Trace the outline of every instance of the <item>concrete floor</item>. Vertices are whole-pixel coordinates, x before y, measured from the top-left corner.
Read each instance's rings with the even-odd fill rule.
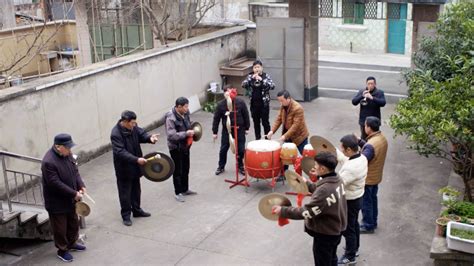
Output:
[[[257,207],[260,198],[272,190],[263,182],[254,183],[246,193],[244,187],[229,188],[229,184],[224,182],[224,178],[234,178],[233,166],[234,160],[230,152],[226,172],[218,177],[214,175],[218,157],[219,141],[213,142],[211,130],[212,113],[198,112],[192,115],[192,120],[201,122],[205,130],[203,138],[192,146],[190,182],[190,187],[200,194],[188,197],[185,203],[175,202],[172,179],[159,183],[154,183],[142,178],[142,208],[152,213],[152,217],[134,219],[132,228],[122,225],[119,210],[119,205],[111,153],[107,153],[79,168],[91,195],[97,202],[87,220],[87,228],[80,232],[87,235],[86,243],[88,248],[86,252],[74,253],[75,259],[74,263],[82,265],[101,264],[128,265],[132,264],[187,265],[313,265],[311,248],[313,240],[303,231],[303,221],[293,221],[283,228],[259,215]],[[404,138],[393,138],[393,131],[385,122],[382,129],[390,143],[384,173],[384,179],[379,189],[379,227],[374,235],[362,235],[359,261],[357,265],[433,265],[428,255],[434,230],[434,220],[440,209],[438,189],[446,184],[450,169],[448,164],[437,159],[425,159],[407,149]],[[319,98],[309,103],[303,103],[307,123],[312,135],[322,135],[337,145],[343,135],[360,131],[357,123],[358,109],[347,100]],[[22,260],[20,264],[56,264],[61,262],[56,258],[53,242],[44,244],[40,251]],[[144,152],[159,151],[167,152],[164,127],[154,130],[162,135],[157,145],[143,145]],[[388,105],[382,110],[384,123],[394,111],[394,105]],[[289,191],[288,187],[279,183],[275,189],[279,192]],[[272,101],[271,122],[274,118],[278,105]],[[289,195],[294,205],[295,197]],[[342,255],[343,241],[339,247]],[[254,140],[253,133],[247,139]]]

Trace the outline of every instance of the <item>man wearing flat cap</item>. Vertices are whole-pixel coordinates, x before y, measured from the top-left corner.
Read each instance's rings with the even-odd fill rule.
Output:
[[[151,214],[143,210],[140,205],[141,199],[140,177],[143,175],[140,166],[146,164],[146,159],[144,157],[139,143],[150,143],[154,144],[158,139],[158,134],[149,134],[143,129],[137,126],[137,115],[132,111],[126,110],[121,113],[121,118],[113,128],[111,132],[111,139],[113,151],[113,160],[117,181],[118,190],[121,209],[121,214],[124,226],[132,226],[131,214],[133,213],[133,217],[149,217]]]
[[[68,262],[72,261],[73,257],[68,251],[84,251],[86,247],[77,243],[79,228],[79,224],[78,217],[75,211],[75,202],[81,200],[82,196],[86,189],[78,170],[75,160],[72,155],[71,149],[75,144],[69,134],[57,134],[54,139],[54,145],[43,157],[41,168],[42,173],[43,191],[45,207],[48,212],[54,239],[55,245],[58,248],[57,255],[61,260]]]

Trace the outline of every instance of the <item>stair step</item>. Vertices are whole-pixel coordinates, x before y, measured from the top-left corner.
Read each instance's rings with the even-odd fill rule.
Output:
[[[23,225],[30,221],[34,219],[38,216],[38,213],[28,212],[22,212],[20,215],[20,224]]]
[[[49,222],[49,215],[46,213],[41,213],[37,215],[37,220],[38,226],[40,226],[48,222]]]
[[[12,220],[17,218],[20,214],[20,212],[12,211],[14,212],[5,212],[4,210],[2,219],[0,220],[0,224],[4,224],[7,223]]]

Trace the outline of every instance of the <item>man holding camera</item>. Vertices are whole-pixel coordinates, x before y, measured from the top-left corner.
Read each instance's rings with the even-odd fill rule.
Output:
[[[257,140],[261,139],[261,135],[260,120],[263,127],[265,136],[270,131],[269,114],[269,110],[270,96],[269,91],[274,89],[274,84],[272,80],[269,75],[263,71],[263,65],[260,60],[256,60],[253,64],[253,72],[249,73],[246,79],[242,83],[242,87],[247,90],[247,94],[250,98],[250,108],[251,114],[254,124],[255,136]]]
[[[376,87],[376,79],[370,75],[366,80],[366,88],[361,90],[354,96],[351,103],[355,106],[360,103],[360,107],[359,122],[361,133],[361,139],[366,140],[367,136],[365,129],[365,121],[367,117],[372,116],[376,117],[381,120],[381,113],[380,108],[385,106],[386,102],[384,92]]]

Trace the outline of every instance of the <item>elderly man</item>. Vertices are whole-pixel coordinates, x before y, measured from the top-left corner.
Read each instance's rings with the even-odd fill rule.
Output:
[[[57,254],[58,258],[65,262],[69,262],[73,261],[73,257],[68,251],[84,251],[86,247],[77,243],[79,228],[79,224],[78,217],[75,211],[75,202],[81,200],[82,196],[86,189],[77,167],[76,163],[71,153],[71,149],[75,144],[69,134],[57,134],[54,139],[54,144],[50,150],[44,155],[41,166],[43,187],[43,192],[46,210],[48,211],[50,223],[53,234],[55,245],[58,249]]]
[[[120,119],[111,131],[111,139],[113,151],[113,159],[121,208],[121,214],[124,226],[132,226],[131,215],[133,211],[133,217],[148,217],[152,215],[140,208],[141,196],[140,177],[142,176],[142,172],[139,166],[147,163],[144,157],[139,143],[150,143],[154,144],[158,139],[158,134],[151,135],[145,132],[142,128],[138,127],[136,122],[137,116],[133,111],[126,110],[122,112]]]

